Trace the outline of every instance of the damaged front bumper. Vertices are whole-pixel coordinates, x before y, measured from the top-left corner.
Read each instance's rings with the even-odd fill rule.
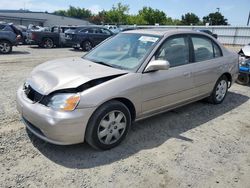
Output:
[[[67,112],[61,111],[57,111],[50,108],[39,103],[35,103],[27,98],[21,86],[17,92],[17,108],[22,117],[24,122],[29,130],[38,137],[43,140],[53,144],[62,145],[68,145],[73,144],[80,143],[84,142],[85,129],[86,129],[88,121],[95,109],[94,108],[76,109],[73,111]]]

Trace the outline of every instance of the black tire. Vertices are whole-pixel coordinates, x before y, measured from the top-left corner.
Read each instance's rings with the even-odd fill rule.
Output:
[[[236,81],[238,84],[243,85],[248,85],[250,80],[250,76],[248,74],[240,73],[238,76],[237,80]]]
[[[0,43],[0,53],[4,54],[8,54],[12,52],[12,46],[11,42],[10,42],[6,40],[1,40]]]
[[[73,49],[78,51],[79,49],[79,47],[73,47]]]
[[[92,43],[90,41],[86,40],[87,41],[83,41],[81,46],[83,51],[90,51],[93,47]]]
[[[50,38],[44,38],[42,42],[42,47],[45,48],[53,48],[54,47],[54,43],[52,39]]]
[[[97,149],[106,150],[110,149],[120,144],[125,138],[129,131],[131,124],[131,115],[129,110],[123,103],[114,100],[106,103],[99,107],[94,113],[91,117],[88,123],[85,135],[85,138],[88,144]],[[122,118],[118,118],[122,120],[118,121],[125,127],[123,128],[119,127],[121,126],[116,127],[116,122],[112,122],[110,115],[110,114],[114,113],[115,121],[121,113]],[[103,128],[101,121],[104,121],[106,125],[104,126],[107,128]],[[113,135],[117,133],[121,135],[117,138]],[[103,136],[101,138],[101,132],[105,132]],[[108,140],[110,140],[110,143],[103,143],[107,141]],[[119,113],[117,114],[115,116],[115,113]],[[107,120],[106,118],[108,118],[108,122]],[[110,139],[107,138],[109,137]]]
[[[211,94],[208,98],[208,102],[212,103],[213,104],[218,104],[222,103],[225,98],[227,94],[228,88],[228,80],[226,76],[224,75],[220,77],[217,81]],[[219,85],[220,84],[222,83],[225,83],[226,84],[225,93],[223,96],[220,92],[220,89],[218,89]],[[219,96],[216,92],[218,91],[221,95],[221,97],[217,97]],[[222,93],[224,93],[223,91]]]

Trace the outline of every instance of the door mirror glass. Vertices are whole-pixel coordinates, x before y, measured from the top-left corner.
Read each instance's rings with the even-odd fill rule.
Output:
[[[149,63],[146,68],[144,72],[151,72],[161,70],[168,70],[170,66],[169,62],[165,60],[154,60],[150,62]]]

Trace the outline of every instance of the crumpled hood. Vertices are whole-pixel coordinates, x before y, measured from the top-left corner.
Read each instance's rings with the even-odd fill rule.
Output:
[[[38,66],[32,71],[30,76],[27,80],[27,83],[34,89],[41,94],[46,95],[52,92],[57,90],[71,88],[75,88],[85,83],[94,79],[121,74],[127,73],[127,71],[117,69],[103,65],[99,64],[77,57],[78,58],[68,58],[60,59],[49,61]]]

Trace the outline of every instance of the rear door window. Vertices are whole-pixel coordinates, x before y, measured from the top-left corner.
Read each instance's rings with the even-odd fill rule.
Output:
[[[97,28],[95,30],[96,35],[97,34],[102,34],[103,33],[101,29]]]
[[[191,36],[194,49],[194,56],[195,62],[198,62],[213,59],[214,57],[213,46],[212,41],[208,38],[201,36]]]
[[[220,57],[222,56],[222,52],[220,48],[217,44],[213,43],[214,51],[214,56],[215,58]]]

